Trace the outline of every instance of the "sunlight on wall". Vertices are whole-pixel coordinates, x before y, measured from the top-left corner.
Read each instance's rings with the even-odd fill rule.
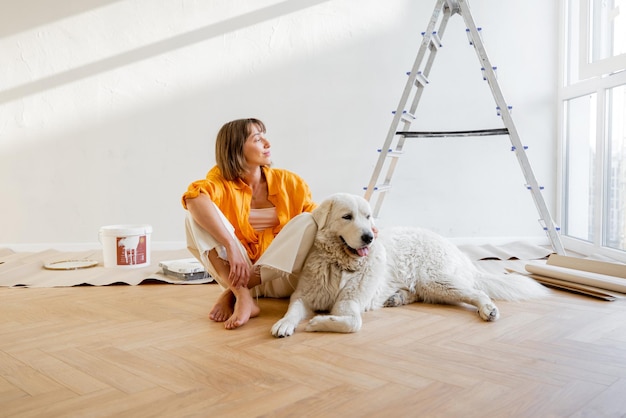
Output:
[[[0,123],[5,135],[0,144],[0,150],[6,149],[13,143],[24,140],[40,140],[84,125],[104,123],[110,117],[196,90],[253,76],[257,71],[271,71],[290,61],[313,55],[319,50],[339,48],[363,35],[371,36],[376,31],[394,24],[402,12],[402,7],[354,7],[348,2],[330,5],[326,0],[292,1],[186,1],[182,2],[138,0],[115,3],[33,28],[0,39],[0,68],[5,68],[0,87]]]

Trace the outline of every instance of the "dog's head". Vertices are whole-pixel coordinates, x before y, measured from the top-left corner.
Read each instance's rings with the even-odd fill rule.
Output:
[[[352,265],[354,260],[368,256],[375,239],[374,230],[375,226],[369,203],[362,197],[350,194],[338,193],[327,198],[311,213],[318,226],[318,232],[316,238],[316,245],[321,248],[335,258],[339,258]]]

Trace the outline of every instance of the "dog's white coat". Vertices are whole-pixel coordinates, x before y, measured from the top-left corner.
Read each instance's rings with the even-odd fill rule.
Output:
[[[480,317],[486,321],[496,321],[500,315],[491,298],[505,300],[519,300],[546,296],[549,290],[533,280],[521,275],[512,274],[494,275],[480,271],[457,247],[442,237],[428,230],[411,227],[382,228],[374,239],[374,224],[369,203],[359,196],[341,193],[330,196],[311,213],[319,226],[314,243],[304,264],[297,287],[291,297],[287,313],[272,326],[271,333],[278,338],[292,335],[302,320],[310,318],[305,331],[356,332],[362,327],[362,312],[387,306],[396,306],[417,302],[454,304],[465,303],[476,306]],[[326,310],[329,314],[315,314]]]

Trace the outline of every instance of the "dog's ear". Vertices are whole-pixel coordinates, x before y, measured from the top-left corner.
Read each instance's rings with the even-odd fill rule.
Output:
[[[317,223],[318,229],[323,229],[326,224],[329,215],[332,209],[333,199],[326,199],[316,208],[311,213],[316,223]]]

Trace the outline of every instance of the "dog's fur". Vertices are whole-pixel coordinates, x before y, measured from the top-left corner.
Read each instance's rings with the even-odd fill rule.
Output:
[[[491,298],[505,300],[520,300],[545,296],[549,290],[533,280],[518,274],[495,275],[482,272],[454,245],[442,237],[430,231],[413,227],[397,227],[380,230],[376,237],[369,202],[358,196],[340,193],[331,196],[320,204],[311,214],[319,226],[314,243],[303,266],[297,287],[291,297],[287,313],[272,326],[271,333],[278,338],[292,335],[301,321],[312,317],[306,326],[305,331],[356,332],[362,327],[362,312],[387,306],[398,306],[415,302],[455,304],[466,303],[477,307],[479,316],[486,321],[496,321],[500,313]],[[317,312],[330,312],[313,316]]]

